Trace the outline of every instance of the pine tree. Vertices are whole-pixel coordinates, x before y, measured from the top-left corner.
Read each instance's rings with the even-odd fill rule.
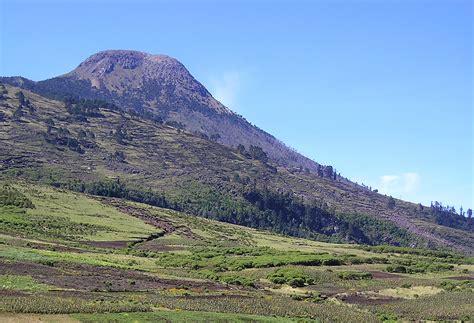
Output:
[[[391,196],[390,196],[387,202],[387,206],[389,209],[393,209],[394,208],[396,204],[395,199]]]

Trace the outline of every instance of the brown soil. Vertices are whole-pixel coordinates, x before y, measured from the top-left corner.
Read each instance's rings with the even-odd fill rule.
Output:
[[[161,252],[179,251],[187,249],[185,247],[181,246],[164,245],[156,244],[151,241],[152,242],[146,242],[140,245],[137,249],[150,251]]]
[[[402,276],[400,275],[386,272],[378,271],[370,271],[371,274],[374,279],[395,279],[402,278]]]
[[[470,276],[456,276],[454,277],[448,277],[445,279],[458,280],[474,280],[474,277]]]
[[[70,252],[81,253],[90,252],[92,251],[82,249],[80,248],[72,247],[63,245],[46,243],[37,242],[33,242],[29,241],[31,242],[27,242],[27,246],[30,248],[42,250],[51,250],[65,252]],[[23,241],[19,240],[11,240],[10,244],[14,246],[24,246],[25,244]],[[0,232],[1,233],[9,235],[9,233],[5,232]]]
[[[231,299],[229,298],[236,299],[248,299],[253,297],[251,296],[236,294],[227,294],[225,295],[186,295],[185,298],[188,299],[206,299],[210,300],[226,298]]]
[[[375,298],[370,298],[362,294],[351,294],[349,295],[339,296],[338,298],[342,301],[351,304],[373,305],[380,305],[395,302],[400,300],[399,298],[387,297],[382,296]]]
[[[0,289],[0,299],[2,299],[4,297],[15,297],[24,296],[28,296],[29,294],[25,292],[14,290],[12,290]]]
[[[118,249],[127,248],[128,244],[129,243],[133,241],[85,241],[81,243],[96,248]]]
[[[38,282],[62,288],[80,291],[144,291],[152,289],[183,288],[194,289],[223,290],[230,289],[229,287],[212,282],[192,281],[173,279],[166,279],[160,278],[135,271],[81,264],[65,263],[56,263],[53,267],[39,264],[27,263],[4,263],[0,262],[0,274],[30,275]]]
[[[119,200],[107,198],[98,198],[101,202],[115,207],[120,211],[127,214],[138,218],[149,224],[154,226],[163,230],[164,234],[168,234],[174,232],[186,238],[195,239],[196,235],[186,226],[177,225],[173,223],[167,219],[160,218],[159,216],[152,214],[146,209],[134,207],[126,204]]]

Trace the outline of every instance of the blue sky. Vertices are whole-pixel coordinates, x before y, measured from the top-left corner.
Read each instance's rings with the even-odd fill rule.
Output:
[[[427,204],[434,199],[455,206],[473,207],[473,57],[472,2],[455,0],[321,1],[44,1],[0,0],[0,75],[20,75],[36,80],[45,79],[68,72],[93,53],[107,49],[134,49],[156,54],[163,53],[177,58],[220,100],[238,113],[299,151],[321,163],[334,165],[342,174],[393,196]]]

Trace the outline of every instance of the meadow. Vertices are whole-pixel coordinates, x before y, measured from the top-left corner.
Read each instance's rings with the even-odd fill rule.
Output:
[[[253,322],[380,322],[432,320],[474,320],[474,258],[449,251],[387,246],[369,246],[329,243],[290,237],[208,219],[170,210],[115,198],[93,196],[24,182],[0,182],[0,320],[90,322],[222,321]]]

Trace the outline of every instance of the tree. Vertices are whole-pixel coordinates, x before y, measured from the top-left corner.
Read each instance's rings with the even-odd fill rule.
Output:
[[[81,128],[78,132],[78,138],[79,140],[83,140],[87,138],[87,134],[86,131],[85,131],[82,129]]]
[[[263,163],[267,163],[268,159],[268,157],[261,147],[252,145],[249,148],[249,154],[252,159],[254,159],[262,161]]]
[[[212,134],[210,137],[210,138],[212,141],[216,141],[222,137],[220,135],[216,133],[217,134]]]
[[[12,116],[12,119],[15,121],[19,121],[23,115],[22,105],[19,105],[15,110]]]
[[[243,155],[245,155],[246,151],[245,146],[241,144],[240,143],[237,147],[238,152]]]
[[[324,174],[324,177],[331,179],[333,179],[333,173],[334,175],[333,167],[329,165],[327,166],[325,166],[323,170]]]
[[[387,202],[387,206],[389,209],[393,209],[394,208],[396,203],[394,198],[391,196],[390,196]]]
[[[26,106],[26,102],[24,93],[21,91],[20,91],[16,93],[16,97],[17,97],[21,106]]]
[[[120,124],[116,129],[113,135],[113,138],[118,142],[116,143],[123,144],[124,142],[125,137],[126,139],[126,134],[124,130],[123,131],[123,126]]]
[[[470,220],[472,217],[472,209],[468,209],[467,212],[467,216]]]
[[[322,166],[318,164],[317,169],[317,174],[319,177],[323,177],[324,175]]]
[[[45,120],[45,122],[46,124],[51,126],[55,126],[55,123],[53,119],[51,118],[49,118]]]
[[[0,90],[0,100],[5,100],[7,99],[6,94],[8,94],[8,90],[7,90],[3,87],[5,86],[1,87],[0,88],[1,89],[3,90]]]
[[[125,162],[125,154],[121,151],[115,151],[113,155],[110,157],[114,160],[121,163]]]

